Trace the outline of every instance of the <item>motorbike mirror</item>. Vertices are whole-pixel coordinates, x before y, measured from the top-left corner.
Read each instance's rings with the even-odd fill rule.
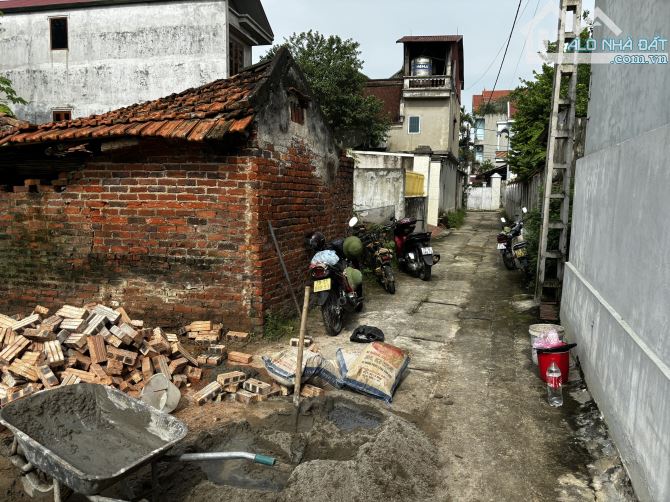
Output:
[[[522,207],[522,211],[525,215],[528,211],[526,207]]]
[[[500,220],[502,223],[506,223],[506,219],[503,217],[501,217]]]
[[[358,223],[358,218],[354,216],[350,219],[348,224],[351,228],[355,227]]]

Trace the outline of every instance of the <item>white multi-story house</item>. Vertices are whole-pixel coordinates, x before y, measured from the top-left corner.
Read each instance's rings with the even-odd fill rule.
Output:
[[[35,123],[55,121],[101,113],[135,103],[151,100],[235,74],[252,62],[252,46],[272,44],[273,33],[260,0],[6,0],[0,2],[0,10],[4,14],[0,21],[0,73],[10,79],[17,94],[28,101],[27,105],[13,106],[19,118]]]
[[[475,124],[472,130],[475,153],[475,162],[479,164],[489,161],[493,167],[489,171],[495,170],[505,179],[510,179],[515,176],[508,170],[508,156],[510,148],[510,139],[513,134],[513,128],[515,109],[509,98],[511,90],[488,91],[484,90],[481,94],[473,95],[472,109]]]

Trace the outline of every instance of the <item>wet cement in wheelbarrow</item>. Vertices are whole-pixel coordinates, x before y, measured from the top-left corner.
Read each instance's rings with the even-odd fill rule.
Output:
[[[161,500],[212,502],[217,501],[270,501],[309,500],[313,502],[339,500],[379,500],[391,501],[424,500],[429,499],[435,487],[436,453],[428,438],[413,425],[384,409],[360,404],[349,399],[328,397],[304,403],[297,424],[292,410],[288,409],[261,421],[244,421],[201,434],[187,446],[185,451],[250,451],[271,455],[278,459],[277,466],[269,467],[245,461],[236,461],[190,464],[166,464],[161,466]]]
[[[122,414],[122,426],[113,422],[115,417],[110,415],[109,409],[116,409],[104,392],[82,392],[75,386],[61,388],[51,399],[51,393],[46,393],[42,399],[25,400],[21,407],[14,407],[6,409],[3,414],[7,420],[20,430],[79,470],[91,476],[111,477],[123,468],[131,465],[165,444],[165,441],[149,432],[150,415],[146,413],[124,413],[121,409],[116,412]],[[101,406],[100,400],[107,400],[110,406]]]

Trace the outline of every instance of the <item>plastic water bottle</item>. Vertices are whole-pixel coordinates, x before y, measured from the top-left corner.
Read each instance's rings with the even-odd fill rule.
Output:
[[[552,407],[559,407],[563,405],[562,384],[562,378],[560,369],[553,361],[547,370],[546,374],[548,401]]]

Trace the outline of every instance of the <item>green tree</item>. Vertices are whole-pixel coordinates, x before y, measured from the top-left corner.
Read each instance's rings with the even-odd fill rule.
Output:
[[[386,139],[390,123],[383,111],[383,103],[375,97],[362,95],[366,78],[361,72],[363,62],[360,57],[359,43],[351,39],[344,40],[337,36],[326,37],[318,32],[310,30],[299,34],[295,33],[285,40],[283,44],[273,46],[264,56],[263,60],[271,59],[282,46],[287,47],[303,72],[328,122],[332,126],[337,138],[348,146],[377,146]]]
[[[460,135],[459,136],[459,160],[462,167],[466,167],[471,164],[474,160],[473,142],[471,136],[471,130],[474,126],[474,119],[472,115],[466,112],[465,107],[462,105],[461,110]]]
[[[17,94],[13,88],[10,80],[4,76],[0,76],[0,113],[11,116],[15,116],[14,115],[9,105],[12,104],[27,104],[27,102]]]
[[[511,151],[509,155],[509,164],[512,171],[522,179],[530,178],[545,167],[552,101],[554,73],[554,67],[544,64],[540,72],[533,71],[533,80],[521,80],[521,85],[511,93],[510,97],[516,108],[516,113],[514,117],[514,134],[511,139]],[[590,79],[590,65],[579,65],[578,70],[576,117],[586,117],[588,106]],[[582,34],[583,40],[589,36],[588,28]],[[555,52],[556,48],[554,43],[552,51],[550,46],[550,52]]]

